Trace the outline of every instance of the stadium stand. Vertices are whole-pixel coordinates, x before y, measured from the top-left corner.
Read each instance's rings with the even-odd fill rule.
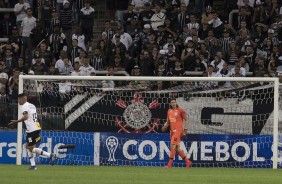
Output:
[[[0,2],[1,22],[0,27],[0,91],[1,105],[0,122],[6,122],[10,115],[6,113],[9,108],[16,112],[15,108],[6,104],[16,104],[17,79],[20,74],[67,75],[81,75],[86,72],[81,72],[85,67],[85,58],[89,58],[89,66],[96,75],[107,75],[109,67],[113,67],[117,75],[166,76],[206,76],[208,66],[212,66],[214,74],[223,77],[249,76],[266,77],[277,77],[282,70],[281,36],[282,32],[282,12],[281,1],[273,0],[216,0],[193,0],[189,1],[169,0],[165,1],[157,0],[140,1],[136,0],[95,1],[85,0],[59,0],[55,1],[35,0],[16,0]],[[240,73],[235,73],[235,67],[240,69]],[[5,128],[3,123],[0,127]]]

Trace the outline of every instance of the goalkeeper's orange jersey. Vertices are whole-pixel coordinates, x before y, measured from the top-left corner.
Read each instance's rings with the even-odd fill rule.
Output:
[[[170,130],[173,131],[177,130],[182,131],[183,129],[183,119],[186,119],[186,112],[181,108],[177,107],[176,109],[169,109],[167,115],[170,122]]]

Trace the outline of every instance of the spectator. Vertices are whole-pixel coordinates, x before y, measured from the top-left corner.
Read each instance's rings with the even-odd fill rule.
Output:
[[[30,35],[32,30],[36,25],[36,19],[32,16],[32,12],[31,8],[29,8],[26,10],[27,16],[22,20],[20,34],[22,37],[22,44],[23,42],[21,53],[21,57],[27,56],[26,57],[26,62],[29,62],[30,64],[30,60],[29,56],[31,56],[31,52]]]
[[[117,33],[115,33],[120,35],[120,42],[124,44],[126,48],[127,51],[130,47],[131,47],[133,42],[132,38],[129,34],[125,32],[123,26],[118,26],[117,29]],[[116,39],[113,38],[112,41],[114,44],[116,41]]]
[[[153,14],[153,16],[151,18],[151,26],[153,30],[157,30],[157,27],[163,25],[165,20],[166,16],[161,10],[161,9],[160,5],[156,4],[155,7],[155,14]]]
[[[8,49],[6,49],[4,55],[3,59],[7,68],[9,69],[9,75],[10,73],[11,72],[14,67],[15,69],[15,65],[17,61],[17,59],[13,54],[12,50]]]
[[[39,49],[41,57],[44,59],[45,63],[48,67],[51,65],[55,65],[56,59],[54,57],[52,52],[48,50],[47,49],[47,44],[44,40],[43,43],[42,41],[39,47],[41,49]]]
[[[25,2],[23,1],[25,0],[18,0],[18,3],[15,5],[14,10],[16,17],[16,22],[18,30],[20,30],[20,28],[22,24],[23,19],[26,17],[27,17],[27,9],[30,8],[30,4]]]
[[[156,37],[154,33],[155,32],[150,32],[152,33],[149,33],[148,41],[144,42],[144,44],[143,49],[147,49],[148,50],[151,55],[153,51],[155,49],[153,48],[158,48],[159,45],[158,44],[156,41]]]
[[[78,41],[77,39],[73,39],[72,42],[72,46],[69,51],[68,55],[69,59],[70,57],[71,65],[73,65],[75,61],[75,58],[79,57],[79,54],[81,50],[83,50],[82,48],[78,46]]]
[[[75,14],[75,20],[78,26],[80,23],[80,15],[79,15],[81,10],[85,5],[85,0],[74,0],[74,4],[75,10],[74,8]]]
[[[226,57],[226,61],[229,65],[230,68],[233,68],[235,65],[235,63],[238,59],[239,52],[236,49],[235,41],[231,41],[233,42],[229,43],[228,51]]]
[[[198,55],[198,51],[196,51],[194,47],[194,42],[193,44],[192,40],[189,40],[187,43],[186,48],[182,51],[181,55],[181,59],[183,62],[184,70],[187,71],[191,71],[191,67],[194,62],[196,61],[196,55]]]
[[[72,28],[72,10],[70,8],[70,4],[68,0],[64,0],[63,5],[63,9],[60,10],[60,22],[62,30],[66,37],[68,49],[70,49],[71,45]]]
[[[151,8],[151,6],[149,2],[146,2],[144,5],[144,10],[140,12],[139,17],[139,21],[141,21],[141,25],[139,26],[143,27],[146,24],[150,24],[150,20],[154,13],[155,13]]]
[[[56,12],[60,12],[63,8],[64,2],[66,0],[56,0]]]
[[[213,61],[211,61],[210,66],[211,64],[214,68],[214,71],[217,72],[221,70],[222,69],[225,62],[222,58],[223,57],[222,52],[218,51],[220,52],[217,52],[216,56],[215,56]]]
[[[40,62],[45,64],[45,62],[44,58],[42,58],[41,54],[40,56],[40,51],[41,50],[38,49],[34,50],[33,58],[31,64],[32,62],[32,65],[36,63],[36,58],[40,58]]]
[[[250,31],[252,27],[252,25],[251,27],[252,23],[252,18],[254,13],[253,4],[251,7],[250,2],[249,0],[243,0],[243,5],[242,3],[239,9],[240,20],[245,20],[246,22],[246,26]]]
[[[218,13],[214,11],[212,14],[213,14],[213,19],[208,22],[208,29],[214,30],[213,31],[214,35],[216,38],[220,38],[222,34],[223,24],[223,23],[219,17],[218,18]]]
[[[130,35],[133,40],[134,40],[136,34],[137,35],[139,31],[140,33],[140,27],[138,21],[138,17],[136,16],[132,18],[131,21],[130,26],[129,24],[126,28],[126,32]]]
[[[44,23],[40,20],[36,20],[36,27],[34,27],[31,31],[30,36],[31,44],[32,48],[37,48],[41,42],[42,41],[44,41],[47,35],[46,29],[44,29],[43,24]]]
[[[235,66],[234,69],[234,71],[231,75],[231,77],[244,77],[240,71],[240,67],[239,66]]]
[[[110,56],[114,56],[115,54],[116,48],[119,48],[121,52],[122,55],[124,55],[126,51],[127,50],[125,45],[120,41],[121,38],[119,37],[121,37],[119,33],[116,33],[114,37],[115,41],[111,43],[110,48]]]
[[[91,42],[92,40],[93,34],[94,18],[95,10],[94,8],[90,6],[90,0],[85,0],[85,7],[80,10],[80,16],[81,26],[82,32],[86,37],[87,42]]]
[[[80,70],[79,70],[81,65],[80,64],[77,60],[74,64],[74,71],[72,71],[71,76],[80,76],[81,75]]]
[[[131,75],[134,76],[141,76],[141,71],[139,66],[137,65],[136,64],[132,70]]]
[[[54,65],[50,65],[48,69],[48,74],[46,75],[59,75],[59,74]]]
[[[84,50],[85,52],[86,50],[86,43],[87,41],[85,36],[82,32],[81,28],[80,27],[76,27],[75,30],[75,32],[72,36],[72,40],[76,39],[77,41],[78,39],[78,46]]]
[[[19,59],[18,57],[18,60],[14,68],[17,68],[21,73],[22,74],[28,74],[28,69],[29,71],[28,65],[27,67],[24,63],[24,59],[20,57]]]
[[[112,20],[115,20],[116,9],[117,5],[115,5],[119,2],[116,0],[108,0],[104,1],[106,2],[106,7],[108,11],[109,18]]]
[[[191,33],[191,29],[194,28],[196,31],[196,35],[198,35],[198,32],[200,28],[200,24],[196,21],[196,18],[194,14],[190,14],[190,21],[187,25],[189,33],[190,31]]]
[[[49,32],[53,33],[56,25],[60,25],[60,19],[57,11],[55,10],[57,9],[52,9],[50,22],[48,23],[49,27],[50,25]]]
[[[63,64],[58,68],[57,68],[59,72],[60,75],[70,75],[74,70],[71,63],[70,62],[69,58],[68,57],[64,57],[66,58],[63,58]]]
[[[189,71],[202,72],[200,71],[204,72],[206,71],[206,67],[205,66],[201,61],[200,57],[196,57],[195,62],[193,62],[190,66],[190,67]]]
[[[48,67],[44,64],[46,63],[41,62],[41,58],[42,59],[39,55],[35,55],[34,58],[35,62],[36,63],[31,66],[31,70],[33,71],[35,75],[46,75],[48,71]]]
[[[135,36],[133,44],[134,44],[134,47],[132,53],[133,51],[133,56],[139,55],[138,54],[144,47],[145,49],[145,43],[148,43],[149,39],[149,36],[151,32],[151,26],[149,24],[145,24],[143,30],[141,31]]]
[[[125,71],[125,68],[122,63],[125,62],[121,60],[123,59],[118,55],[115,55],[114,59],[114,63],[113,68],[114,66],[114,71]]]
[[[104,27],[105,27],[102,33],[102,35],[105,34],[107,39],[110,40],[112,39],[115,33],[115,29],[114,31],[111,27],[111,25],[110,21],[105,21]]]
[[[143,10],[144,10],[145,4],[146,3],[150,2],[148,1],[150,0],[132,0],[131,4],[135,7],[134,8],[133,11],[138,14]]]
[[[229,31],[225,30],[223,32],[223,37],[219,39],[220,46],[222,47],[223,54],[225,57],[228,53],[229,49],[229,45],[233,42],[235,42],[235,41],[231,36],[230,38],[230,34]]]
[[[264,77],[267,73],[268,75],[268,71],[267,68],[265,68],[264,58],[260,57],[259,59],[258,57],[258,61],[256,66],[253,71],[253,75],[251,76],[256,77]]]
[[[266,44],[266,40],[268,39],[272,40],[274,46],[275,45],[279,45],[280,41],[278,39],[275,35],[275,31],[272,29],[268,29],[267,34],[267,38],[264,39],[263,43]]]
[[[211,6],[207,6],[206,9],[206,11],[202,14],[201,25],[202,23],[203,35],[201,36],[206,37],[207,33],[208,25],[209,25],[209,21],[211,21],[213,19],[212,8]]]
[[[167,71],[165,67],[165,63],[161,61],[161,62],[158,63],[158,67],[154,70],[154,76],[161,76],[159,77],[167,76],[168,71]]]
[[[16,67],[14,70],[13,68],[13,73],[11,77],[9,79],[8,84],[9,88],[10,100],[11,102],[15,103],[17,102],[17,98],[19,85],[19,78],[20,72]]]
[[[137,63],[135,59],[131,56],[130,52],[127,51],[125,54],[125,58],[124,62],[125,70],[129,75],[132,75],[132,72]]]
[[[85,59],[87,57],[87,53],[83,50],[80,50],[79,56],[75,58],[75,63],[78,62],[79,62],[80,66],[84,65],[83,64],[84,57]]]
[[[139,16],[134,12],[133,11],[134,6],[131,4],[129,4],[127,10],[128,11],[123,14],[123,20],[124,24],[122,24],[126,27],[128,25],[130,25],[131,19],[136,16]]]
[[[12,29],[12,34],[9,38],[9,42],[7,43],[8,46],[8,43],[9,43],[11,48],[14,54],[14,55],[19,56],[21,51],[21,49],[22,41],[20,37],[19,32],[16,26],[15,25]],[[1,53],[1,48],[0,51]]]
[[[4,15],[3,21],[2,19],[0,22],[0,37],[2,37],[9,38],[7,37],[11,36],[13,26],[15,26],[15,23],[8,12],[7,11]]]
[[[140,58],[141,74],[143,76],[153,76],[154,66],[153,60],[151,59],[148,51],[144,51],[143,54],[144,56],[141,60]]]
[[[55,59],[57,59],[58,61],[60,53],[63,48],[67,45],[66,36],[65,34],[60,31],[60,26],[58,25],[56,25],[54,31],[50,36],[49,38],[50,50],[54,55]],[[66,49],[65,50],[66,52]]]
[[[90,64],[94,69],[99,71],[100,70],[106,70],[108,66],[108,64],[104,56],[101,55],[100,50],[101,49],[97,48],[94,50],[94,54],[90,62],[92,64]]]
[[[8,79],[8,75],[6,71],[6,66],[4,61],[0,59],[0,89],[5,88],[6,90],[6,86]]]
[[[91,73],[96,71],[95,70],[91,65],[90,67],[90,60],[89,58],[85,58],[83,61],[83,66],[81,66],[79,70],[80,70],[80,75],[83,76],[90,76]]]
[[[268,64],[268,70],[269,74],[271,77],[275,77],[276,76],[277,68],[277,60],[276,62],[275,58],[271,58]]]
[[[181,62],[178,58],[175,62],[175,67],[171,69],[172,76],[184,76],[185,74],[185,70],[182,68],[181,63]]]
[[[51,13],[53,5],[53,2],[49,0],[42,0],[41,2],[42,3],[38,5],[38,16],[37,18],[42,21],[43,28],[44,27],[45,27],[44,31],[47,32],[51,31],[49,30],[50,26],[51,18]],[[38,1],[39,4],[40,1]]]
[[[177,20],[173,20],[176,22],[177,28],[179,30],[180,34],[185,26],[186,27],[189,22],[189,15],[187,11],[187,7],[185,3],[181,3],[180,8],[180,12],[176,15],[178,16],[174,18]]]
[[[117,12],[116,10],[117,20],[120,22],[122,23],[120,24],[124,24],[123,16],[127,9],[129,2],[129,0],[119,0],[116,6]]]

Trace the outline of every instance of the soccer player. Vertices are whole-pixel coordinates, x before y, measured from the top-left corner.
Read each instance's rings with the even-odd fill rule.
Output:
[[[165,168],[171,168],[172,166],[173,160],[175,156],[176,152],[177,152],[179,156],[181,156],[186,163],[186,167],[189,168],[192,164],[192,162],[187,158],[185,154],[180,148],[180,144],[181,138],[186,136],[188,128],[189,123],[186,116],[186,112],[181,108],[177,105],[176,99],[171,99],[170,102],[170,107],[167,113],[167,120],[163,127],[162,126],[162,130],[164,133],[169,125],[170,127],[170,141],[171,139],[170,146],[170,152],[169,161]],[[184,122],[184,127],[183,125]]]
[[[18,95],[18,103],[22,106],[21,110],[23,115],[19,120],[11,120],[10,124],[8,125],[16,124],[20,122],[24,122],[26,126],[26,134],[27,132],[26,139],[26,148],[28,151],[28,155],[30,160],[30,164],[31,164],[30,170],[36,170],[35,158],[35,153],[50,158],[51,164],[54,165],[54,163],[56,156],[57,155],[46,152],[39,148],[35,147],[37,143],[39,143],[41,139],[40,136],[41,128],[40,124],[37,119],[37,115],[36,108],[32,103],[27,102],[27,96],[23,93],[22,93]]]

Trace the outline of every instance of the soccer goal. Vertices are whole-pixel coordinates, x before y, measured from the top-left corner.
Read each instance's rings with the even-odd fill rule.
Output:
[[[59,157],[58,164],[99,165],[164,166],[167,161],[169,153],[169,132],[161,134],[161,128],[165,122],[170,98],[175,98],[179,106],[186,110],[190,124],[188,134],[181,142],[181,147],[193,163],[192,167],[225,167],[260,168],[278,168],[278,161],[279,133],[278,129],[279,93],[279,82],[277,78],[201,77],[140,77],[118,76],[49,76],[21,75],[19,79],[19,93],[25,92],[28,96],[28,101],[38,107],[39,120],[42,126],[42,139],[40,147],[56,153]],[[23,138],[24,134],[22,124],[19,123],[17,137],[17,165],[26,163]],[[175,159],[174,166],[184,166],[178,155]],[[69,148],[63,145],[75,145],[75,148]],[[41,159],[36,162],[44,163],[48,161]]]

